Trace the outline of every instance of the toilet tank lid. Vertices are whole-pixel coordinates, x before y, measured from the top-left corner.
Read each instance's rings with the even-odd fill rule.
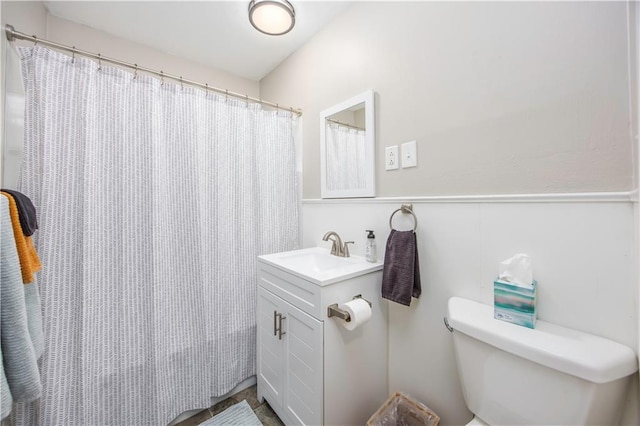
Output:
[[[535,330],[499,320],[493,318],[493,307],[459,297],[451,297],[448,303],[448,322],[455,332],[460,332],[505,351],[553,369],[567,373],[595,383],[606,383],[635,373],[638,368],[636,353],[629,347],[605,338],[538,320]]]

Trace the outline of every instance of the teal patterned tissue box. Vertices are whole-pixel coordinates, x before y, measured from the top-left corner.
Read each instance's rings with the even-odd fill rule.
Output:
[[[537,313],[536,306],[537,282],[534,280],[531,286],[522,286],[499,280],[494,280],[494,318],[530,328],[535,328],[536,318]]]

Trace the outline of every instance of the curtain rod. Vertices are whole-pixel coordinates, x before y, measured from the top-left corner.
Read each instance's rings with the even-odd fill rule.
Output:
[[[365,131],[365,128],[360,127],[355,125],[353,125],[346,123],[340,122],[342,121],[326,118],[326,121],[337,124],[343,126],[351,128],[358,130]]]
[[[100,54],[96,54],[58,43],[25,34],[16,30],[12,25],[6,24],[5,27],[6,40],[13,41],[17,39],[31,41],[35,44],[40,44],[57,49],[66,51],[83,56],[98,60],[99,62],[106,62],[148,73],[158,76],[162,79],[171,79],[181,83],[198,87],[218,93],[256,103],[269,106],[277,109],[289,111],[294,114],[301,115],[303,110],[291,107],[285,107],[278,104],[243,94],[237,93],[231,91],[210,86],[209,85],[186,79],[181,76],[176,76],[137,65],[111,58],[105,57]]]

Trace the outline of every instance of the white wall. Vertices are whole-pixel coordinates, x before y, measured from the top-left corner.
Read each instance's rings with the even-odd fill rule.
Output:
[[[622,194],[617,201],[583,202],[570,198],[553,201],[518,200],[507,202],[491,199],[450,202],[446,200],[414,200],[414,210],[418,218],[418,247],[423,293],[409,308],[389,302],[389,392],[404,391],[426,404],[442,417],[442,425],[460,425],[470,420],[471,415],[466,409],[458,382],[451,337],[443,324],[448,297],[461,296],[491,305],[493,301],[493,279],[497,276],[498,263],[516,253],[528,253],[532,259],[535,277],[539,282],[539,319],[606,337],[634,348],[638,348],[636,302],[636,286],[631,259],[633,252],[633,207]],[[384,247],[389,231],[389,215],[401,205],[399,200],[353,200],[322,202],[308,200],[303,205],[303,247],[317,245],[325,231],[336,230],[344,239],[357,241],[351,252],[362,256],[367,228],[376,231],[379,256],[383,257]],[[634,381],[625,415],[625,425],[639,424],[637,393],[637,382]],[[396,213],[393,224],[402,230],[411,226],[409,217]]]

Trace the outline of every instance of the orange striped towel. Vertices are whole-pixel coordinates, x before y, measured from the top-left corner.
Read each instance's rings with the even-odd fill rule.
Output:
[[[20,223],[18,209],[14,198],[9,194],[5,192],[0,192],[3,195],[8,199],[10,213],[14,236],[16,243],[22,276],[23,283],[26,284],[33,282],[35,273],[41,270],[42,266],[31,237],[24,236]]]

